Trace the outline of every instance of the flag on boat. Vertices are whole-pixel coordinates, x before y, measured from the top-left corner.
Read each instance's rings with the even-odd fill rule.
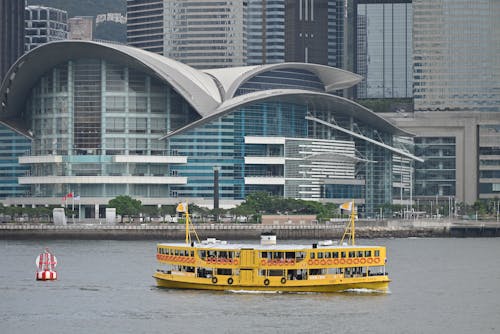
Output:
[[[71,192],[67,194],[66,197],[67,198],[73,198],[73,192]]]
[[[80,199],[80,195],[76,195],[78,196],[74,196],[74,200],[79,201]]]
[[[351,201],[343,203],[340,207],[340,209],[348,211],[352,211],[353,202]]]
[[[188,204],[186,202],[182,202],[177,205],[176,212],[179,212],[186,213],[188,209]]]

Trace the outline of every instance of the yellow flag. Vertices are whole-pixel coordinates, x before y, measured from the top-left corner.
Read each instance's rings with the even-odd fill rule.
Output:
[[[176,212],[181,212],[186,213],[188,208],[187,202],[186,204],[185,202],[182,202],[177,205]]]
[[[342,210],[352,211],[352,201],[347,202],[343,203],[340,207]]]

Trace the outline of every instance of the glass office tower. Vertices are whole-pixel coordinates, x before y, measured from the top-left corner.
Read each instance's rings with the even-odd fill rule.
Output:
[[[355,72],[363,76],[364,80],[356,88],[358,98],[407,98],[412,97],[413,70],[412,65],[413,54],[412,49],[412,6],[411,1],[368,1],[358,0],[356,8],[356,23]]]

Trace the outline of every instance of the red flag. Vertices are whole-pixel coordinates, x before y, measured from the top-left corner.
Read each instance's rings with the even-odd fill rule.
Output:
[[[64,197],[70,198],[73,198],[73,193],[71,192],[69,193]]]

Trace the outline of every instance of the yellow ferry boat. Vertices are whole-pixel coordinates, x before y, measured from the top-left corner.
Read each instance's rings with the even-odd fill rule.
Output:
[[[199,242],[191,241],[187,204],[183,203],[178,205],[178,211],[186,213],[186,243],[161,243],[157,245],[157,258],[159,267],[153,276],[159,287],[189,289],[222,290],[274,291],[293,292],[335,292],[356,289],[368,289],[383,292],[387,291],[390,280],[386,271],[386,248],[382,246],[363,246],[355,245],[355,209],[351,210],[350,221],[344,232],[341,242],[337,245],[330,240],[306,245],[276,245],[276,236],[272,234],[262,234],[260,245],[244,244],[232,244],[212,238]],[[354,202],[347,202],[347,206],[354,208]]]

